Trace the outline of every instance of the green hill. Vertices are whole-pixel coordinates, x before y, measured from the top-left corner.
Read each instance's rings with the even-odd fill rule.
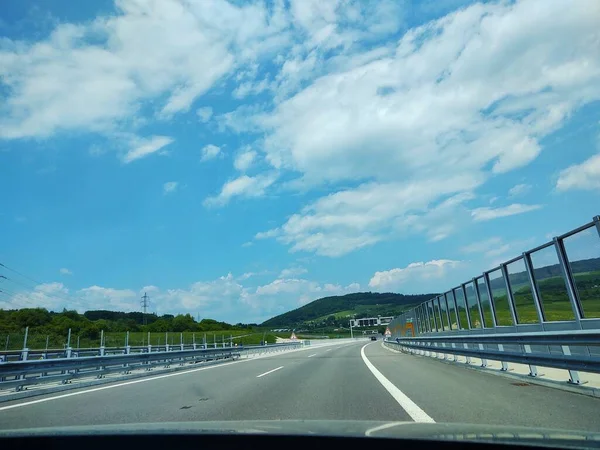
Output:
[[[319,322],[327,322],[332,325],[336,324],[348,326],[347,316],[353,316],[357,318],[379,316],[394,316],[411,306],[421,303],[433,297],[438,294],[407,295],[392,293],[381,293],[363,292],[337,296],[325,297],[314,301],[296,309],[272,318],[264,322],[261,326],[272,327],[297,327],[311,322],[315,325],[319,325]]]

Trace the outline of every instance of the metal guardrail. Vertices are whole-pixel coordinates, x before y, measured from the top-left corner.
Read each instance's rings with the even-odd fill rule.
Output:
[[[447,359],[449,355],[454,355],[454,362],[457,355],[466,357],[466,362],[471,363],[470,357],[480,358],[482,367],[486,367],[489,360],[501,361],[503,371],[507,371],[509,362],[529,365],[531,377],[538,376],[537,366],[565,369],[569,371],[571,384],[581,384],[578,371],[600,373],[600,356],[590,351],[590,347],[600,346],[600,331],[579,331],[553,332],[464,335],[426,336],[386,339],[385,345],[415,354],[437,356]]]
[[[168,368],[171,364],[183,365],[209,361],[240,358],[243,354],[261,353],[287,350],[300,347],[302,343],[289,343],[261,346],[231,347],[208,349],[195,349],[119,354],[112,354],[100,356],[93,356],[43,359],[0,362],[0,389],[13,388],[19,391],[28,385],[53,382],[67,383],[74,378],[91,377],[101,378],[110,373],[121,372],[126,374],[137,369],[151,370],[155,366],[163,365]]]

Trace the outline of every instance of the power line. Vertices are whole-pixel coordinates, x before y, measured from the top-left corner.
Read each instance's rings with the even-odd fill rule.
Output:
[[[32,278],[20,272],[1,263],[0,262],[0,266],[29,280],[36,284],[43,284],[43,283]]]

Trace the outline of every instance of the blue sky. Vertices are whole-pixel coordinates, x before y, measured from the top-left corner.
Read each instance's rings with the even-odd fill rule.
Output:
[[[445,290],[527,249],[591,220],[600,210],[600,4],[594,1],[540,0],[489,3],[384,1],[154,1],[126,0],[94,2],[4,0],[0,20],[0,184],[3,194],[0,216],[0,263],[27,275],[27,279],[5,268],[0,308],[27,307],[139,310],[139,296],[148,291],[154,312],[191,314],[236,322],[257,322],[323,296],[366,290],[423,293]]]

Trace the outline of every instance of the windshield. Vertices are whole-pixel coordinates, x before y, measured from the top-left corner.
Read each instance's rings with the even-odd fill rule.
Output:
[[[3,0],[0,12],[0,378],[0,430],[180,422],[290,420],[339,421],[394,422],[518,427],[591,433],[600,430],[600,64],[600,3],[595,0],[444,1],[280,0],[105,0],[96,2]]]

